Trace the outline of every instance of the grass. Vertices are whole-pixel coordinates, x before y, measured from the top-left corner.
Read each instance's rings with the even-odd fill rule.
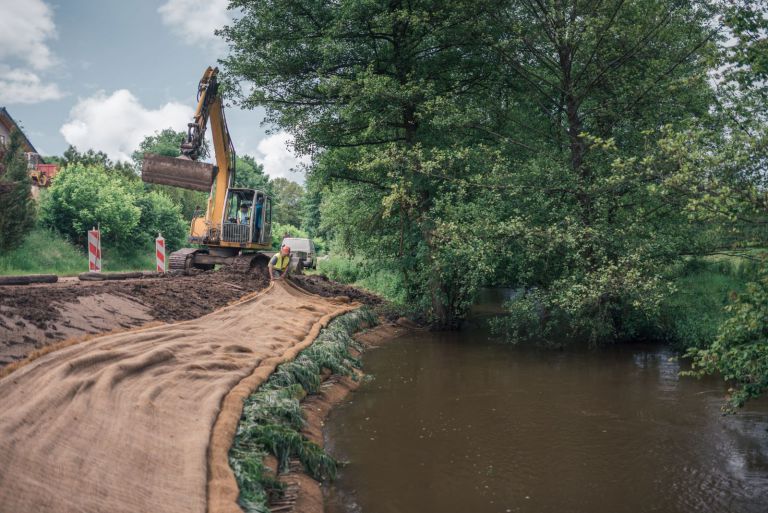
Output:
[[[745,259],[715,257],[700,259],[691,259],[682,264],[675,272],[675,280],[676,292],[671,295],[664,304],[659,320],[661,337],[681,350],[691,347],[706,347],[712,343],[722,322],[726,316],[724,308],[732,299],[734,295],[744,291],[747,283],[755,278],[758,264]]]
[[[400,308],[406,304],[405,291],[401,275],[395,270],[365,260],[361,258],[345,258],[337,256],[331,256],[318,261],[318,272],[335,281],[356,286],[378,294]]]
[[[0,275],[50,274],[65,275],[74,275],[88,271],[88,260],[85,251],[72,244],[59,234],[53,231],[42,228],[35,228],[18,248],[0,256]],[[141,251],[129,254],[112,249],[104,249],[102,262],[103,272],[113,272],[147,270],[154,270],[155,264],[154,247],[148,247]]]
[[[237,480],[240,492],[239,503],[247,513],[267,513],[269,496],[281,494],[282,486],[264,465],[263,460],[269,453],[277,458],[280,473],[287,471],[290,459],[298,459],[309,474],[316,479],[334,479],[338,463],[318,446],[304,437],[300,432],[305,422],[300,404],[301,398],[319,392],[323,369],[339,375],[354,376],[354,370],[359,367],[359,361],[351,356],[349,348],[359,348],[351,335],[363,326],[375,324],[375,317],[369,310],[361,309],[336,318],[322,331],[313,344],[299,354],[295,360],[280,365],[268,380],[246,400],[238,429],[229,454],[229,461]]]

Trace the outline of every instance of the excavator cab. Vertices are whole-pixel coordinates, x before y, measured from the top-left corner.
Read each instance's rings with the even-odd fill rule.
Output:
[[[271,202],[269,197],[261,191],[251,189],[229,188],[222,220],[221,241],[226,243],[249,244],[263,244],[269,241],[271,233]]]

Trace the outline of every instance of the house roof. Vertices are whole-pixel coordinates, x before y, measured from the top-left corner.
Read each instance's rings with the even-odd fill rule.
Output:
[[[5,107],[0,107],[0,122],[9,132],[13,129],[18,130],[22,136],[22,141],[26,152],[38,153],[32,144],[26,136],[21,128],[11,116],[8,112]]]

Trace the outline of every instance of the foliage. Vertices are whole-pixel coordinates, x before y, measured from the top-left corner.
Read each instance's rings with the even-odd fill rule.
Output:
[[[259,163],[252,157],[248,155],[244,155],[236,157],[236,176],[235,183],[237,187],[256,189],[266,192],[269,196],[274,196],[268,176],[264,173],[263,165]]]
[[[3,205],[0,214],[0,254],[6,253],[20,245],[27,233],[35,223],[35,207],[31,195],[31,183],[27,174],[27,165],[22,146],[22,136],[20,132],[14,129],[11,133],[8,145],[0,157],[0,201]]]
[[[159,192],[146,193],[140,184],[134,180],[127,180],[118,174],[107,172],[103,167],[91,167],[75,164],[61,169],[41,204],[41,221],[43,225],[59,232],[77,245],[84,246],[87,240],[87,230],[100,225],[103,246],[116,248],[128,254],[145,247],[161,230],[168,241],[169,248],[178,248],[182,242],[186,228],[178,207],[169,199]]]
[[[301,222],[302,204],[304,193],[303,187],[297,183],[282,177],[272,179],[270,183],[273,191],[273,203],[274,214],[273,218],[276,223],[300,226]]]
[[[100,225],[104,245],[118,245],[130,248],[131,237],[138,225],[142,211],[135,205],[136,199],[134,192],[118,175],[106,172],[104,168],[74,164],[60,170],[41,206],[41,219],[44,225],[58,231],[75,243],[84,247],[87,241],[87,231]]]
[[[74,145],[70,145],[62,156],[49,156],[44,158],[47,162],[57,164],[62,167],[78,164],[88,167],[93,166],[101,167],[110,172],[118,173],[127,178],[136,178],[136,174],[132,165],[127,162],[113,162],[105,152],[89,149],[84,152],[79,151]]]
[[[354,370],[359,364],[349,353],[349,347],[357,347],[351,335],[363,326],[374,324],[375,318],[369,311],[359,310],[335,319],[324,329],[310,347],[301,352],[296,360],[280,365],[269,379],[246,400],[241,419],[229,456],[230,464],[235,474],[240,491],[239,503],[248,511],[266,512],[268,495],[280,493],[280,484],[264,467],[262,461],[265,454],[272,454],[277,458],[280,472],[286,472],[291,459],[296,458],[303,464],[307,472],[317,479],[334,478],[338,464],[318,446],[301,435],[304,420],[299,401],[307,394],[318,393],[320,383],[320,375],[324,369],[340,375],[354,375]]]
[[[657,126],[659,117],[675,125],[693,114],[706,115],[710,99],[705,69],[715,35],[708,28],[711,13],[706,2],[670,5],[662,0],[575,2],[562,9],[544,2],[429,1],[380,3],[353,1],[334,3],[240,0],[233,3],[244,15],[221,32],[233,48],[225,63],[230,78],[251,81],[256,87],[239,98],[246,107],[265,106],[270,120],[294,134],[298,149],[315,156],[310,178],[312,193],[307,228],[331,237],[351,256],[361,252],[399,269],[408,302],[426,313],[438,326],[454,326],[467,309],[480,285],[502,281],[542,286],[552,308],[561,310],[595,338],[613,338],[622,329],[615,325],[616,313],[629,309],[652,315],[666,289],[653,270],[671,258],[689,233],[676,231],[673,218],[657,240],[647,235],[665,219],[676,215],[675,205],[662,206],[632,161],[648,142],[642,131]]]
[[[708,347],[690,349],[687,354],[693,361],[691,375],[700,376],[717,372],[727,381],[732,382],[729,411],[742,407],[747,400],[760,396],[768,389],[768,310],[768,273],[763,271],[759,280],[748,284],[747,292],[736,296],[732,304],[726,307],[728,318],[720,327],[715,341]]]
[[[406,303],[402,278],[397,269],[394,265],[386,266],[380,261],[376,259],[368,260],[360,257],[354,258],[346,258],[335,256],[330,256],[318,260],[318,272],[335,281],[354,285],[378,294],[385,298],[401,309]]]
[[[134,240],[143,247],[154,244],[154,239],[161,233],[166,241],[166,245],[169,252],[174,251],[182,247],[186,241],[188,226],[181,213],[181,206],[175,202],[163,192],[154,190],[146,192],[139,192],[136,196],[135,204],[142,211],[134,235]]]

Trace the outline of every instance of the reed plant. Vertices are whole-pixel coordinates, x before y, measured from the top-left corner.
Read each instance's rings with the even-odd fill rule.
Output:
[[[313,344],[299,354],[295,360],[280,365],[268,380],[246,400],[233,444],[229,454],[229,459],[240,489],[239,503],[247,513],[267,513],[270,496],[281,494],[282,485],[263,463],[265,456],[272,455],[278,460],[278,473],[288,471],[290,461],[296,459],[301,462],[306,472],[314,478],[320,480],[336,478],[337,462],[320,447],[303,436],[300,432],[306,423],[299,403],[306,395],[319,393],[322,373],[326,371],[339,375],[355,377],[361,362],[350,353],[350,348],[361,349],[352,336],[357,330],[376,324],[376,317],[370,310],[360,309],[334,319],[319,335]]]

